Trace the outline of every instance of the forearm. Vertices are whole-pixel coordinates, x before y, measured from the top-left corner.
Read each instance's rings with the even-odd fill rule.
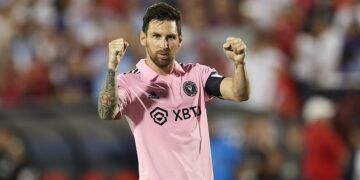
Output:
[[[232,60],[235,66],[235,71],[233,77],[229,78],[225,78],[222,82],[220,87],[221,93],[224,99],[228,99],[233,100],[237,102],[244,101],[248,100],[250,95],[250,89],[249,82],[245,66],[245,60],[244,62],[245,56],[246,46],[244,42],[240,38],[228,37],[226,41],[223,46],[226,56],[231,60]]]
[[[245,101],[249,99],[250,91],[250,87],[248,77],[245,66],[244,62],[240,63],[236,63],[235,66],[235,70],[234,74],[232,78],[232,91],[236,100],[239,101]]]
[[[100,118],[104,120],[109,119],[113,119],[115,115],[115,111],[117,103],[116,95],[115,78],[115,70],[109,69],[108,72],[106,82],[100,94],[99,98],[98,107],[98,111]]]

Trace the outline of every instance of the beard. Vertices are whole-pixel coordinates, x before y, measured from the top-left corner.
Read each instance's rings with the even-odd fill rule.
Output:
[[[174,60],[174,56],[171,54],[169,50],[161,50],[153,53],[149,51],[149,54],[150,58],[155,65],[161,68],[166,67],[167,67],[172,64]]]

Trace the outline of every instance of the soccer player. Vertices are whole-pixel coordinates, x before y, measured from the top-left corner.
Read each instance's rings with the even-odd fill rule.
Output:
[[[246,73],[244,61],[246,46],[241,39],[232,37],[227,38],[223,46],[226,57],[234,63],[235,71],[233,77],[224,77],[218,74],[215,69],[199,64],[179,64],[175,59],[176,54],[182,42],[181,23],[180,11],[165,3],[159,3],[149,7],[144,15],[140,43],[146,50],[146,58],[139,61],[134,69],[124,74],[115,75],[116,69],[129,45],[125,40],[121,38],[111,41],[108,46],[109,50],[108,69],[107,79],[99,98],[98,111],[101,119],[118,119],[124,116],[127,120],[134,137],[137,151],[139,166],[139,175],[141,180],[148,180],[172,179],[176,180],[193,179],[212,180],[213,174],[207,115],[204,103],[214,97],[231,100],[238,102],[249,100],[249,83]]]

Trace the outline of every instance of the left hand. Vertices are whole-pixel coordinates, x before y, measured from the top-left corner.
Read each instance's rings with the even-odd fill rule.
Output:
[[[245,43],[239,38],[232,37],[228,37],[223,45],[223,48],[227,58],[233,60],[235,64],[239,64],[244,63],[244,62],[246,47]]]

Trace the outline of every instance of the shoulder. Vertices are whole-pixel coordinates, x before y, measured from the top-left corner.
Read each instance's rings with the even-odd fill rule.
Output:
[[[138,68],[134,68],[128,71],[129,72],[122,73],[119,75],[130,76],[135,75],[140,73],[139,69]]]
[[[118,74],[118,77],[121,78],[127,78],[136,77],[139,73],[140,75],[140,72],[138,68],[134,68],[132,69],[127,72]]]
[[[134,79],[138,79],[139,77],[140,72],[138,68],[134,68],[132,69],[127,72],[118,74],[116,78],[117,82],[128,84],[126,83],[130,81],[133,82],[134,82]]]
[[[202,71],[208,69],[214,69],[212,68],[211,68],[208,66],[202,64],[196,63],[190,63],[182,64],[184,63],[179,63],[181,67],[182,67],[185,72],[197,72]]]

